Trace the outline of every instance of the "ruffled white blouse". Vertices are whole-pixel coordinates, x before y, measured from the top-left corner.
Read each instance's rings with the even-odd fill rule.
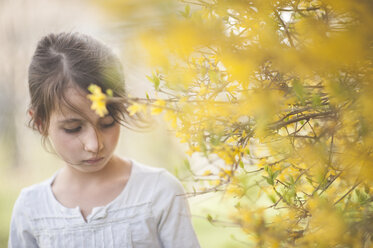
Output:
[[[28,247],[55,248],[63,247],[74,248],[117,248],[121,247],[126,248],[196,248],[200,246],[192,225],[189,207],[182,185],[176,178],[164,169],[148,167],[132,159],[132,168],[130,176],[126,185],[120,194],[111,202],[105,206],[95,207],[85,221],[80,211],[79,207],[67,208],[57,201],[52,191],[51,185],[59,170],[50,178],[42,182],[23,189],[15,203],[12,215],[8,248]]]

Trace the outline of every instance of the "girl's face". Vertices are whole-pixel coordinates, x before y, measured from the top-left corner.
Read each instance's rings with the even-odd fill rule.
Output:
[[[120,125],[109,115],[100,118],[94,111],[90,109],[91,101],[86,97],[87,95],[84,91],[76,87],[71,87],[66,90],[65,95],[68,102],[70,103],[82,113],[84,113],[84,117],[78,113],[63,105],[58,109],[54,110],[51,116],[48,132],[49,137],[53,145],[55,150],[66,163],[70,167],[82,172],[96,172],[104,168],[111,160],[115,149],[117,145],[120,132]]]

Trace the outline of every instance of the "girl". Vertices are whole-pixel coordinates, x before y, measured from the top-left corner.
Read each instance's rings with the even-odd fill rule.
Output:
[[[39,42],[29,68],[29,89],[31,100],[29,112],[31,116],[30,125],[41,133],[44,142],[47,138],[54,150],[64,162],[65,166],[57,171],[51,178],[22,190],[14,206],[10,230],[9,247],[88,247],[170,247],[174,248],[187,247],[200,247],[191,223],[189,209],[182,186],[178,180],[164,169],[151,168],[132,159],[122,158],[114,154],[120,132],[120,125],[132,123],[123,102],[112,102],[107,104],[108,114],[102,117],[98,116],[91,108],[91,102],[87,97],[89,84],[96,84],[104,90],[112,89],[114,98],[125,99],[124,81],[122,67],[117,57],[104,45],[91,37],[77,33],[62,33],[45,35]]]

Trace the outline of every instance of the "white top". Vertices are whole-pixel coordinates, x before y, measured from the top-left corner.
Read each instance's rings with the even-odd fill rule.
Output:
[[[40,183],[22,189],[13,209],[8,247],[10,248],[25,247],[30,248],[34,247],[51,248],[67,247],[88,248],[115,248],[119,247],[128,248],[156,248],[160,247],[175,248],[193,248],[200,247],[191,223],[189,207],[181,183],[172,175],[164,169],[154,168],[142,164],[132,159],[132,170],[128,181],[122,192],[111,202],[105,206],[93,208],[91,214],[84,220],[79,208],[67,208],[57,201],[52,191],[51,184],[56,176],[58,171],[50,178]]]

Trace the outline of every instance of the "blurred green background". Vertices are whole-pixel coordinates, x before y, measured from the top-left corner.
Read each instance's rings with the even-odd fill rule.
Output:
[[[140,55],[139,46],[131,41],[136,26],[129,26],[126,30],[124,23],[119,23],[108,17],[97,5],[93,5],[90,1],[74,1],[70,0],[58,1],[35,0],[31,1],[23,0],[1,0],[0,5],[0,40],[2,47],[0,54],[1,67],[0,92],[0,158],[2,162],[0,166],[0,247],[7,247],[9,227],[12,208],[21,188],[41,181],[51,176],[53,172],[64,164],[53,154],[47,152],[43,149],[39,135],[27,127],[27,109],[29,101],[27,83],[27,67],[38,40],[44,35],[51,32],[76,31],[87,33],[103,41],[113,48],[122,58],[126,76],[127,89],[130,94],[135,96],[144,97],[146,93],[152,94],[152,88],[145,76],[151,74]],[[121,140],[117,150],[119,154],[153,166],[164,167],[182,177],[185,170],[183,161],[187,158],[184,152],[184,147],[167,131],[163,122],[159,120],[152,130],[145,132],[134,132],[123,128]],[[239,229],[222,224],[217,227],[208,222],[206,216],[210,214],[216,216],[225,209],[220,196],[216,194],[206,194],[196,197],[190,197],[190,205],[193,216],[193,223],[202,247],[226,248],[231,247],[245,247],[244,243],[235,240],[245,240],[244,236]],[[193,157],[192,166],[203,166],[204,161]],[[192,188],[191,182],[183,181],[188,191]]]

